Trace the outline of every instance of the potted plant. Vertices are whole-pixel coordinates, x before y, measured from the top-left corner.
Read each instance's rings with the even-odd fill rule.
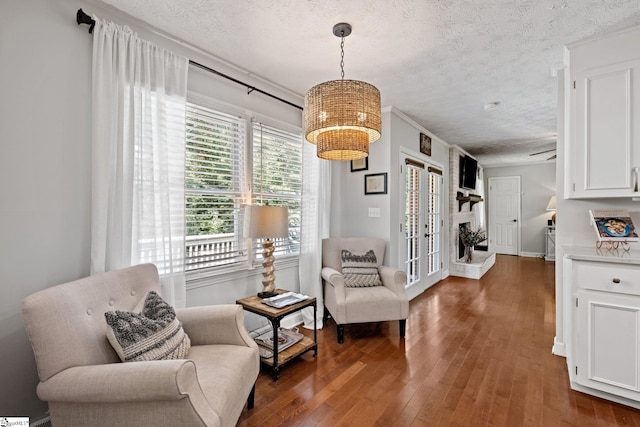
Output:
[[[465,262],[471,262],[473,257],[473,250],[475,246],[484,241],[487,237],[485,231],[478,227],[475,231],[470,228],[460,228],[459,235],[460,239],[462,243],[465,247],[464,258]]]

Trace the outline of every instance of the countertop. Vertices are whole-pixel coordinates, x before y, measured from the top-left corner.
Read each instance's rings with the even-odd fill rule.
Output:
[[[604,248],[598,249],[594,246],[590,247],[580,246],[562,246],[562,249],[565,259],[570,259],[574,260],[600,262],[640,265],[640,250],[632,249],[629,251],[625,251],[620,248],[616,250],[607,250]]]

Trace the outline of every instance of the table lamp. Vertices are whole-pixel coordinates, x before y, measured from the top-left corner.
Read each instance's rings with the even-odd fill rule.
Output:
[[[547,211],[553,211],[553,214],[551,220],[551,221],[554,225],[556,221],[556,195],[552,196],[546,208]]]
[[[273,238],[281,238],[288,237],[288,210],[286,207],[272,206],[262,206],[250,205],[245,207],[244,232],[245,237],[256,239],[262,239],[263,254],[263,263],[262,261],[264,279],[262,281],[263,291],[257,294],[259,298],[267,298],[277,295],[275,284],[274,249],[275,251]]]

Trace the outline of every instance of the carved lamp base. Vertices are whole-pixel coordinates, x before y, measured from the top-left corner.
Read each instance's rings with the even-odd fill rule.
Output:
[[[262,256],[263,254],[263,260],[262,265],[264,269],[262,273],[264,280],[262,280],[263,290],[256,295],[260,298],[269,298],[277,295],[275,284],[275,268],[273,264],[275,259],[273,255],[274,249],[273,240],[269,239],[265,239],[262,243],[263,249]]]

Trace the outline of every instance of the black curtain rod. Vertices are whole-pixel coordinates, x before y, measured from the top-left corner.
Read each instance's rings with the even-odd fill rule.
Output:
[[[255,91],[262,94],[277,100],[290,106],[302,110],[303,108],[293,103],[248,84],[216,70],[201,64],[192,60],[189,60],[189,64],[200,68],[224,78],[225,78],[237,84],[244,86],[248,89],[247,94],[250,94]],[[88,32],[92,33],[95,26],[95,20],[93,19],[80,8],[77,12],[76,17],[76,21],[78,25],[85,24],[90,26]]]
[[[248,89],[247,94],[249,94],[254,91],[270,97],[286,104],[290,106],[298,109],[303,110],[303,107],[297,105],[293,103],[274,95],[234,78],[211,68],[201,64],[192,60],[188,60],[190,64],[227,79],[233,82],[246,87]]]

